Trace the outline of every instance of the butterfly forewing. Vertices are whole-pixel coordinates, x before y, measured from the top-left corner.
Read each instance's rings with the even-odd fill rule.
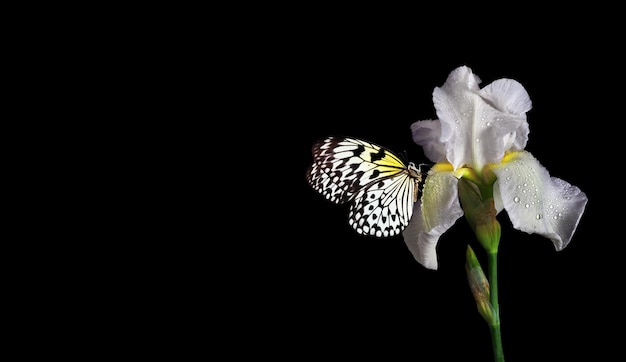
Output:
[[[310,185],[327,199],[336,203],[341,203],[351,198],[352,194],[345,189],[345,182],[340,181],[340,176],[334,172],[324,172],[319,164],[313,163],[307,171],[307,179]]]
[[[412,171],[391,151],[370,142],[354,138],[329,137],[315,143],[313,147],[313,163],[307,171],[307,180],[311,186],[329,200],[336,203],[352,202],[349,214],[349,223],[359,234],[384,237],[397,235],[407,226],[412,214],[418,184],[421,180],[421,173],[413,167]]]
[[[334,184],[336,188],[322,193],[333,202],[340,203],[350,201],[355,192],[374,181],[392,176],[403,171],[406,167],[398,157],[381,147],[366,141],[352,138],[344,138],[330,137],[313,144],[313,160],[317,168],[309,179],[318,177],[314,173],[323,173],[328,176],[330,182]],[[323,174],[319,178],[326,178]]]

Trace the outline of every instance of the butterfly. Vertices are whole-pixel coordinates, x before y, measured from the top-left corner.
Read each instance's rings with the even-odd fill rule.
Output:
[[[397,235],[407,226],[412,216],[414,204],[418,199],[423,176],[421,169],[422,164],[418,167],[412,162],[405,164],[398,156],[388,149],[368,141],[352,137],[335,137],[331,136],[315,142],[312,147],[313,163],[306,171],[306,178],[311,187],[329,200],[337,204],[350,203],[348,222],[359,234],[380,237],[389,237]]]

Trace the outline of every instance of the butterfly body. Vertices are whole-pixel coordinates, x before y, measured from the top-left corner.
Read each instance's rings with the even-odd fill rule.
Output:
[[[413,207],[419,196],[419,187],[422,180],[422,172],[412,163],[405,164],[397,155],[383,147],[361,139],[349,137],[329,137],[313,144],[313,163],[307,171],[307,179],[310,185],[327,199],[338,204],[351,203],[348,217],[350,225],[360,234],[381,237],[397,236],[408,224],[413,212]]]

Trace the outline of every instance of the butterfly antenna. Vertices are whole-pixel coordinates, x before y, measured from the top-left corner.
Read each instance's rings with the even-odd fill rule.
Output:
[[[406,163],[410,162],[409,157],[408,159],[408,154],[406,150],[404,150],[398,155],[401,156],[404,162]]]

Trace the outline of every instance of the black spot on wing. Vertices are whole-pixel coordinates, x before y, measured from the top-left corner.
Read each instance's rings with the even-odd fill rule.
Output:
[[[380,148],[378,152],[370,154],[372,162],[378,161],[379,160],[385,157],[385,153],[384,149]]]
[[[354,155],[358,157],[364,152],[365,152],[365,148],[364,145],[359,144],[355,150],[354,151]]]
[[[414,196],[420,192],[423,186],[420,173],[421,169],[413,167],[411,172],[406,166],[404,170],[393,162],[379,166],[378,162],[386,157],[393,157],[391,151],[371,143],[350,138],[329,137],[324,140],[315,143],[313,147],[313,164],[307,175],[308,183],[326,198],[335,203],[352,202],[348,217],[349,223],[359,234],[383,237],[398,235],[406,226],[411,218]]]

